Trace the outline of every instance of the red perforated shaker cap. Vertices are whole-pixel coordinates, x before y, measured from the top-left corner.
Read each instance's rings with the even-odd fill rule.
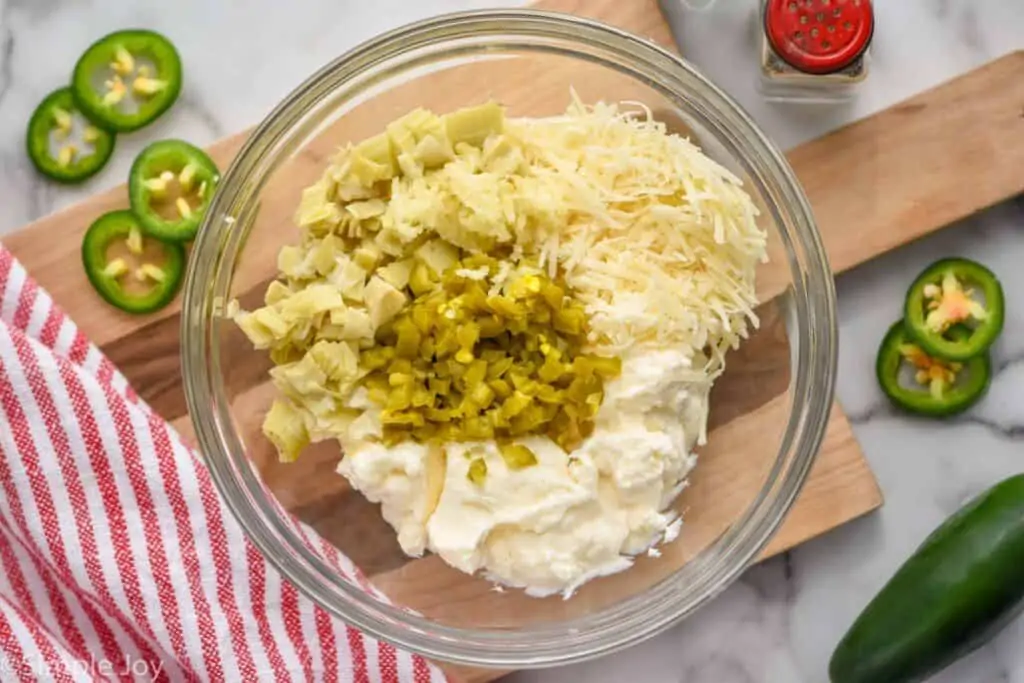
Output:
[[[873,8],[870,0],[768,0],[764,18],[766,35],[773,50],[784,60],[798,70],[813,74],[827,74],[842,70],[859,58],[869,46],[874,30]]]

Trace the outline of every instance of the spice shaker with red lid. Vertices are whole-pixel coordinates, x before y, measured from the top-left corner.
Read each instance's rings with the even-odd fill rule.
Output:
[[[868,74],[869,50],[874,30],[874,15],[871,0],[762,0],[760,43],[761,60],[760,89],[769,100],[821,102],[837,102],[849,99]]]

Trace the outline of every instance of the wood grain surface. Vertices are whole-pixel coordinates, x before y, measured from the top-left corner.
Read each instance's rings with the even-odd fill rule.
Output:
[[[511,591],[500,595],[429,558],[409,562],[376,509],[332,473],[340,454],[328,445],[314,448],[295,465],[280,466],[258,434],[261,412],[269,402],[266,359],[246,348],[240,334],[226,338],[221,351],[235,355],[224,377],[242,433],[267,483],[277,492],[284,506],[342,548],[394,599],[451,624],[488,617],[499,628],[582,613],[661,579],[721,534],[760,488],[770,462],[751,457],[751,444],[778,441],[788,408],[791,357],[778,302],[770,301],[761,307],[762,328],[730,361],[729,369],[714,389],[711,434],[691,487],[679,501],[687,516],[687,532],[661,559],[643,558],[632,571],[591,585],[572,601],[526,599]],[[792,150],[787,156],[810,197],[834,270],[844,270],[1024,190],[1024,78],[1024,53],[1015,53],[853,125]],[[91,290],[81,270],[78,248],[83,230],[102,212],[126,205],[125,188],[116,189],[41,220],[2,241],[124,373],[140,395],[192,442],[194,437],[186,409],[180,376],[178,303],[144,318],[126,316],[104,305]],[[764,555],[777,553],[879,506],[882,497],[841,410],[836,405],[821,452],[805,489]],[[406,100],[429,105],[440,95],[409,89],[347,118],[345,128],[329,130],[264,197],[260,220],[287,227],[298,191],[320,172],[324,159],[338,142],[376,126]],[[595,17],[670,46],[670,36],[653,0],[545,0],[537,6]],[[277,246],[295,235],[284,229],[249,246],[252,266],[236,277],[237,294],[253,299],[269,276]],[[530,70],[529,64],[503,87],[530,91],[516,100],[526,113],[549,107],[550,88],[563,86],[567,76]],[[759,272],[759,290],[768,297],[784,292],[787,281],[787,264],[777,258]],[[245,132],[212,145],[211,154],[223,168],[240,148]],[[605,89],[620,97],[624,86],[590,79],[586,91],[598,98]],[[457,75],[464,88],[487,90],[470,69]],[[459,681],[483,681],[497,673],[458,670]],[[436,106],[441,110],[457,107],[450,90]],[[466,99],[481,99],[479,92],[468,92]]]

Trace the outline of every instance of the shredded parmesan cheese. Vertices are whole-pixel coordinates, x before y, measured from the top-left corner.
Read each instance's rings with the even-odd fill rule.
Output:
[[[545,188],[541,202],[554,195],[566,222],[540,225],[534,242],[549,270],[561,267],[566,280],[588,309],[594,344],[616,353],[639,343],[710,350],[715,367],[720,369],[724,352],[747,335],[747,320],[756,325],[754,280],[756,265],[766,259],[766,234],[756,223],[758,212],[739,179],[682,136],[667,133],[664,124],[653,120],[650,111],[623,112],[613,105],[598,104],[589,108],[576,100],[563,118],[510,120],[506,130],[522,150],[532,178]],[[532,196],[516,199],[529,204]]]

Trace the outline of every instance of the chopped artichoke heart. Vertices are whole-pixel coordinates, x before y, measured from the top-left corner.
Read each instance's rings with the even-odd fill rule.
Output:
[[[379,246],[373,240],[363,240],[359,247],[354,250],[353,257],[353,261],[365,271],[372,272],[380,261],[383,255]]]
[[[282,275],[295,279],[308,279],[314,277],[315,272],[309,260],[307,260],[305,251],[298,246],[286,245],[279,251],[277,259],[277,268]]]
[[[336,266],[327,279],[328,283],[335,287],[344,299],[353,302],[359,303],[364,301],[366,280],[368,273],[358,264],[342,256],[336,258]]]
[[[495,102],[489,102],[480,106],[468,108],[447,114],[443,118],[448,138],[453,144],[464,143],[478,147],[483,145],[485,140],[490,136],[502,133],[504,129],[504,109]]]
[[[343,209],[331,199],[331,183],[326,179],[322,179],[303,191],[295,217],[295,221],[299,227],[309,230],[311,234],[320,235],[333,231],[341,224],[344,217]]]
[[[356,220],[362,221],[378,217],[384,214],[386,209],[386,205],[381,199],[370,199],[363,201],[350,203],[345,206],[345,210]]]
[[[397,289],[402,290],[408,285],[410,276],[415,262],[411,259],[404,259],[402,260],[393,262],[384,267],[377,270],[375,274]]]
[[[235,323],[256,349],[271,349],[279,339],[270,328],[259,321],[254,312],[238,312],[233,318]],[[125,271],[128,267],[125,263]]]
[[[309,253],[307,257],[307,261],[313,268],[317,276],[323,277],[329,275],[335,268],[338,264],[339,260],[338,254],[342,252],[343,246],[335,235],[329,235],[314,246]]]
[[[247,316],[252,322],[253,326],[257,326],[270,335],[273,341],[280,341],[286,339],[290,333],[292,326],[278,311],[276,308],[266,307],[254,311]]]
[[[419,108],[388,125],[386,130],[400,167],[415,166],[419,171],[439,167],[454,157],[454,152],[448,138],[443,119],[432,112]]]
[[[289,402],[279,400],[275,400],[265,417],[262,429],[265,436],[276,446],[281,462],[291,462],[296,460],[302,450],[309,444],[310,440],[303,418],[303,413]]]
[[[334,309],[331,313],[330,319],[333,324],[342,327],[338,339],[348,341],[372,341],[374,330],[370,317],[367,311],[357,308],[347,308],[343,310]]]
[[[322,313],[329,312],[334,309],[345,308],[341,293],[334,286],[327,284],[313,284],[281,301],[279,305],[282,316],[297,323],[310,319]]]
[[[270,375],[278,389],[295,400],[301,400],[308,397],[319,397],[324,394],[327,383],[327,375],[311,354],[307,353],[300,360],[277,366],[270,371]]]
[[[432,135],[428,135],[420,140],[417,144],[412,156],[424,167],[428,169],[440,167],[453,157],[453,152],[446,139]]]
[[[402,239],[399,230],[389,229],[387,230],[382,230],[375,235],[374,242],[381,252],[391,257],[400,258],[405,255],[406,246]]]
[[[319,341],[308,352],[315,362],[330,380],[338,382],[344,385],[349,385],[357,381],[361,376],[358,364],[358,356],[354,353],[349,345],[341,342]]]
[[[390,142],[386,134],[379,134],[360,143],[353,148],[349,160],[351,176],[360,184],[365,187],[369,187],[378,182],[389,180],[394,177],[396,170],[391,151]]]
[[[416,263],[410,273],[408,285],[415,296],[421,296],[428,293],[436,288],[439,283],[439,279],[434,279],[427,266],[421,263]]]
[[[399,120],[387,125],[386,130],[392,148],[396,150],[396,155],[401,157],[401,154],[410,152],[415,148],[416,142],[414,134],[407,126],[403,125],[404,119]],[[413,112],[404,118],[408,118],[416,114],[417,111],[425,111],[421,109]]]
[[[450,269],[459,259],[459,252],[457,248],[441,239],[435,239],[424,243],[415,252],[415,258],[427,266],[435,276],[439,277]]]
[[[371,277],[365,289],[365,300],[372,324],[376,329],[393,319],[406,304],[407,299],[404,294],[381,278],[375,275]]]
[[[264,303],[268,306],[272,306],[290,297],[294,293],[286,284],[278,280],[271,282],[264,296]]]

